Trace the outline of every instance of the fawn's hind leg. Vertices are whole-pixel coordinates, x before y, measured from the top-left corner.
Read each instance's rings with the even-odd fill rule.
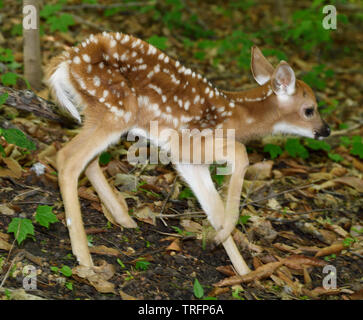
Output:
[[[80,265],[92,267],[93,264],[88,247],[88,243],[82,220],[80,206],[78,196],[78,180],[79,176],[88,163],[97,155],[108,147],[112,143],[118,140],[122,132],[115,130],[111,130],[101,124],[93,126],[85,125],[79,134],[62,149],[58,152],[57,157],[58,179],[65,210],[67,224],[71,240],[72,250]]]
[[[110,212],[116,221],[116,222],[125,227],[130,228],[134,228],[138,226],[133,219],[129,216],[127,204],[121,195],[119,200],[116,195],[107,181],[99,165],[99,161],[98,157],[90,163],[86,169],[85,173],[89,180],[99,196],[101,200]]]

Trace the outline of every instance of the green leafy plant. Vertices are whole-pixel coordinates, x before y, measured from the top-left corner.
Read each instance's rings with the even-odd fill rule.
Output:
[[[340,144],[348,148],[351,147],[350,154],[355,155],[362,159],[363,159],[363,141],[361,136],[355,136],[351,137],[343,136],[341,137],[340,138]]]
[[[339,162],[343,160],[345,159],[341,156],[341,155],[333,153],[328,153],[328,157],[335,162]]]
[[[63,265],[61,269],[60,270],[60,271],[63,275],[67,277],[71,277],[72,275],[72,270],[69,266],[65,265]]]
[[[136,261],[135,266],[136,270],[143,271],[147,270],[150,264],[150,262],[146,261],[146,259],[142,257],[140,258]]]
[[[239,217],[239,223],[242,225],[246,225],[251,217],[252,216],[247,215],[243,215]]]
[[[233,290],[232,293],[232,297],[234,297],[236,299],[241,300],[245,300],[244,298],[239,295],[239,294],[244,291],[240,288],[237,288]]]
[[[298,138],[288,138],[285,145],[285,149],[291,157],[300,157],[304,159],[306,159],[309,155],[309,153],[307,149],[303,146]]]
[[[64,265],[60,268],[55,266],[51,266],[50,269],[55,273],[64,275],[66,277],[71,277],[72,275],[72,270],[69,266],[65,265]]]
[[[112,157],[110,153],[108,152],[104,152],[100,155],[99,159],[99,163],[102,165],[106,165],[111,161]]]
[[[331,150],[331,146],[326,142],[322,140],[317,140],[310,138],[305,138],[306,145],[311,149],[314,150],[320,150],[329,151]]]
[[[272,144],[266,144],[264,147],[264,152],[268,152],[270,155],[271,159],[275,159],[277,157],[282,154],[283,151],[280,146]]]
[[[195,196],[193,192],[189,187],[185,187],[179,194],[178,198],[181,200],[185,199],[194,198],[195,198]]]
[[[315,89],[320,90],[324,90],[326,87],[326,80],[333,77],[335,72],[331,69],[327,69],[325,65],[321,64],[317,66],[314,66],[312,70],[306,73],[302,78],[305,82]]]
[[[126,267],[122,261],[118,258],[117,259],[117,263],[119,264],[122,269],[126,268]]]
[[[8,233],[14,233],[14,236],[17,241],[19,245],[30,235],[34,236],[34,227],[32,222],[30,219],[20,218],[13,218],[8,227]]]
[[[30,150],[35,150],[36,148],[35,144],[25,136],[25,135],[22,131],[13,128],[7,129],[0,128],[0,136],[4,136],[3,137],[7,143],[16,145],[16,146]]]
[[[350,237],[346,237],[343,241],[342,244],[343,242],[343,246],[349,248],[356,240],[354,238]]]
[[[195,297],[199,299],[201,299],[204,295],[204,290],[200,283],[199,282],[197,278],[195,278],[193,286],[193,292]]]
[[[0,97],[0,106],[6,103],[7,100],[9,96],[8,93],[3,93],[5,94],[1,94]]]
[[[59,31],[62,32],[68,32],[70,26],[76,25],[73,16],[67,13],[61,13],[62,8],[65,1],[59,1],[55,4],[46,4],[40,12],[39,14],[42,19],[44,19],[51,32]]]
[[[189,236],[193,234],[192,232],[187,231],[183,230],[180,228],[176,226],[171,226],[179,235],[184,236]]]
[[[58,222],[58,220],[54,213],[52,212],[53,208],[53,207],[45,205],[40,205],[42,206],[38,206],[36,211],[35,220],[41,225],[49,229],[49,224]]]
[[[166,49],[168,45],[167,44],[167,40],[169,40],[165,37],[162,37],[154,35],[147,40],[147,41],[154,46],[161,50],[165,50]]]

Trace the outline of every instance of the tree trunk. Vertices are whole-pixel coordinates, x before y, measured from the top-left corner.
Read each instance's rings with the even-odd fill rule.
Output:
[[[40,4],[41,0],[23,0],[23,8],[25,8],[24,15],[23,31],[24,47],[24,76],[29,82],[32,88],[36,90],[40,90],[42,86],[43,71],[41,65],[40,35],[40,21],[39,16]]]

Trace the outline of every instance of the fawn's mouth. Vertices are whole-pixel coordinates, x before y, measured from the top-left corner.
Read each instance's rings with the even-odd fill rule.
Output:
[[[321,140],[329,136],[331,132],[329,125],[324,122],[324,125],[318,130],[314,130],[314,138],[318,140]]]

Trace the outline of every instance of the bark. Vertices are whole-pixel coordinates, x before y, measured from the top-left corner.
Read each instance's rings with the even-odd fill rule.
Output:
[[[42,86],[43,71],[41,65],[40,35],[40,19],[39,21],[40,0],[23,0],[23,6],[31,5],[35,7],[36,11],[36,29],[25,27],[23,27],[24,51],[24,76],[29,82],[32,88],[36,90],[40,90]]]
[[[8,98],[5,104],[20,110],[27,111],[32,113],[39,117],[58,122],[66,126],[73,126],[77,124],[77,120],[76,120],[66,113],[62,113],[62,111],[57,105],[38,96],[31,91],[27,90],[17,90],[6,87],[0,86],[0,95],[8,92]]]

